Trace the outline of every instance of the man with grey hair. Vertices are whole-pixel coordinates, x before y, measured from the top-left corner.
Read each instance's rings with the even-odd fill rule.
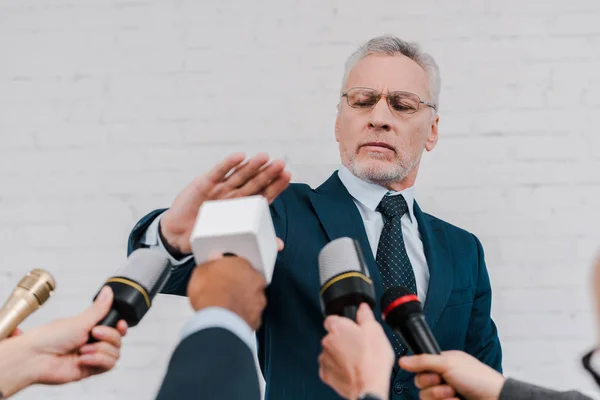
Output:
[[[263,324],[257,333],[260,365],[266,379],[266,399],[339,399],[338,395],[320,380],[317,360],[325,332],[321,310],[318,253],[329,241],[342,237],[350,237],[360,242],[378,299],[389,286],[404,286],[416,294],[424,305],[425,317],[443,350],[462,350],[497,370],[501,371],[501,350],[496,328],[490,317],[491,289],[481,244],[474,235],[423,212],[415,201],[414,187],[423,151],[432,151],[438,140],[438,100],[440,89],[439,71],[434,59],[417,46],[387,35],[369,40],[348,59],[335,124],[335,136],[339,146],[342,166],[329,179],[316,189],[297,183],[289,185],[290,176],[281,160],[270,163],[267,155],[260,154],[244,162],[244,154],[234,154],[223,161],[210,172],[195,179],[177,197],[169,209],[155,210],[140,221],[130,235],[129,252],[141,247],[159,247],[168,252],[175,266],[170,280],[162,292],[184,296],[194,263],[189,241],[197,212],[203,201],[262,194],[269,200],[275,229],[285,246],[278,256],[271,284],[267,290],[268,304],[263,316]],[[390,399],[418,399],[411,374],[396,367],[391,376]],[[407,348],[387,326],[386,332],[398,357],[407,354]],[[381,311],[377,305],[375,312],[379,319]]]

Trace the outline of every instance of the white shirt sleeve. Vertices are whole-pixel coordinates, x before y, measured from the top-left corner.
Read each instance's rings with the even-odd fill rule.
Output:
[[[181,341],[189,336],[201,330],[216,327],[226,329],[233,333],[246,343],[250,349],[253,349],[254,334],[252,329],[243,319],[233,312],[227,309],[218,307],[209,307],[196,312],[193,316],[183,327],[181,335]]]
[[[167,255],[170,261],[172,266],[175,267],[182,265],[189,261],[194,255],[190,255],[179,260],[175,259],[167,250],[162,242],[158,231],[159,227],[159,223],[162,216],[162,213],[153,221],[142,236],[140,242],[152,248],[158,248]]]

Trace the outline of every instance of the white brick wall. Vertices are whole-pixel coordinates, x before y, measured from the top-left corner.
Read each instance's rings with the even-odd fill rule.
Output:
[[[82,0],[0,0],[0,292],[4,298],[23,274],[34,267],[47,267],[58,279],[56,297],[24,324],[25,328],[78,312],[88,303],[102,281],[124,261],[126,236],[135,222],[150,209],[167,205],[183,184],[228,153],[265,151],[287,160],[296,180],[318,185],[337,165],[338,157],[332,131],[343,62],[356,45],[373,36],[389,32],[419,42],[438,59],[443,75],[441,137],[437,150],[425,156],[416,196],[426,210],[477,234],[483,242],[495,292],[494,313],[504,346],[506,374],[554,387],[592,389],[593,385],[578,366],[578,358],[596,339],[589,295],[589,265],[600,241],[597,228],[600,217],[600,135],[595,131],[600,120],[600,2],[593,0],[470,0],[306,1]],[[17,399],[149,399],[157,388],[180,327],[190,312],[185,299],[162,296],[141,324],[128,334],[118,369],[106,375],[64,387],[27,389]]]

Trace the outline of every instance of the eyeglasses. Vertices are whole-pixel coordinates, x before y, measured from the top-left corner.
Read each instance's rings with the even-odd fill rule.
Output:
[[[592,376],[596,383],[600,386],[600,349],[595,348],[583,356],[582,361],[583,366]]]
[[[354,87],[343,93],[341,97],[346,97],[349,105],[354,108],[361,109],[373,109],[383,96],[385,96],[390,109],[401,114],[412,114],[418,111],[420,104],[424,104],[436,110],[436,106],[432,103],[421,100],[417,94],[403,91],[395,91],[391,92],[386,95],[370,88]]]

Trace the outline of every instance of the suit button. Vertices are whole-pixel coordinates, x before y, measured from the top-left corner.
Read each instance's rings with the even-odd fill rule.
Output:
[[[394,391],[396,394],[400,394],[404,391],[404,387],[400,382],[396,382],[394,386]]]

